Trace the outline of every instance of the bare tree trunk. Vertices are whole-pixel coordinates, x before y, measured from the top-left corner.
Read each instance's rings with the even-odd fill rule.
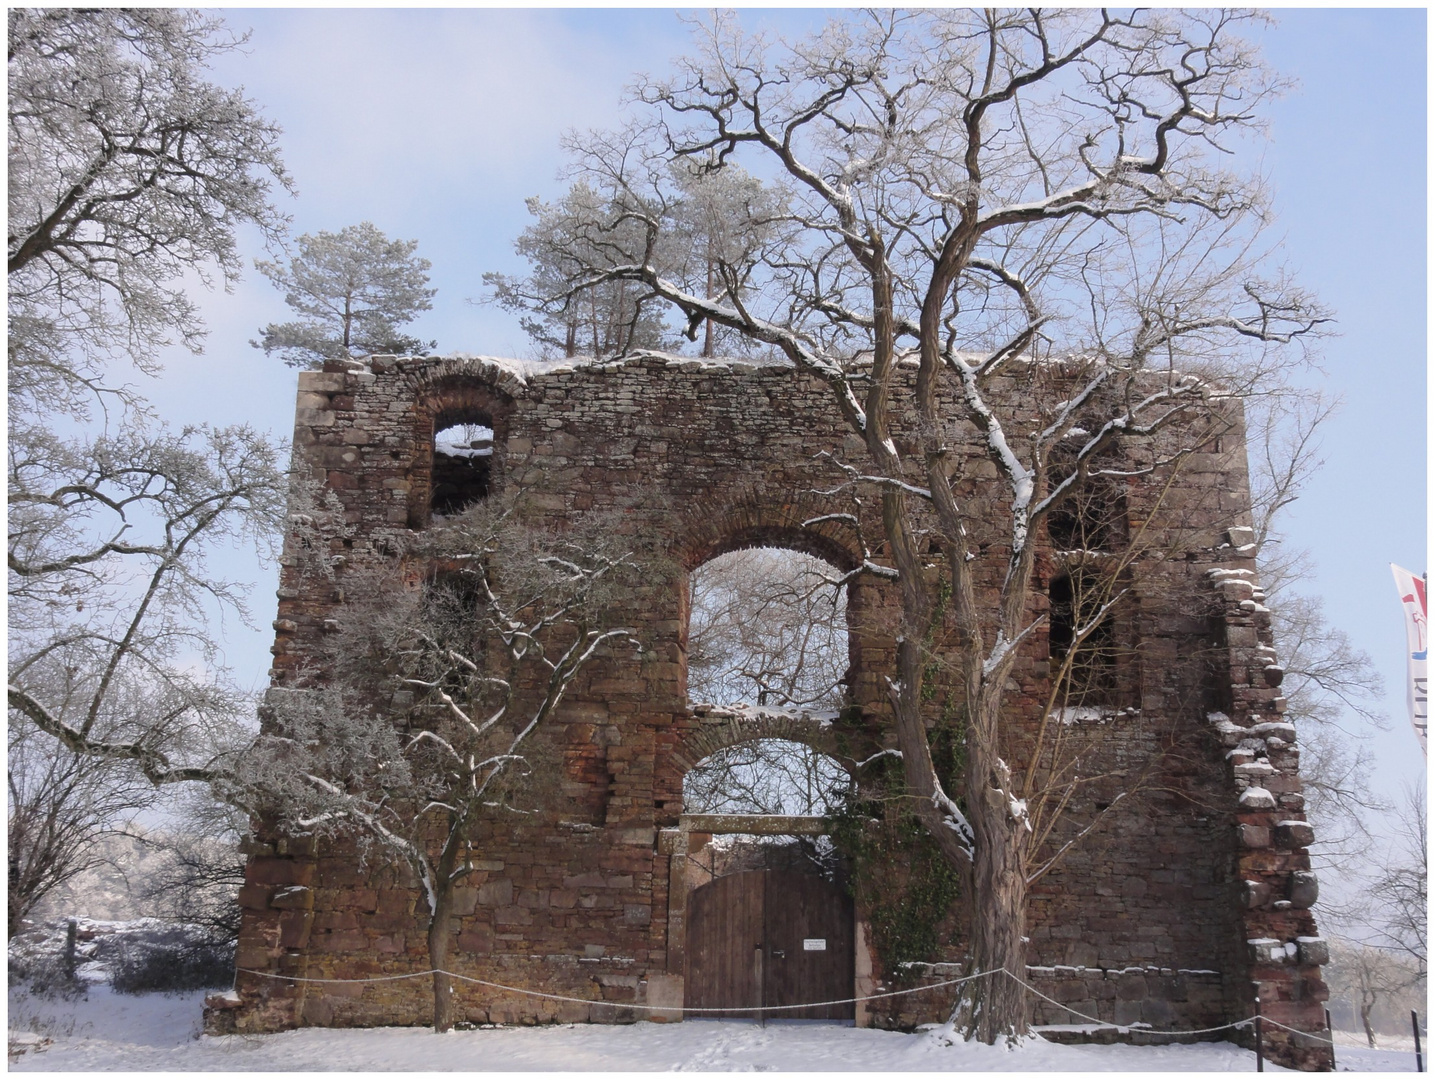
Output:
[[[451,923],[453,904],[453,886],[441,879],[436,885],[435,909],[428,928],[427,939],[430,965],[433,970],[433,1027],[436,1034],[451,1030],[454,1022],[454,1009],[451,980],[447,973],[452,938]]]
[[[1373,998],[1363,998],[1360,1008],[1360,1017],[1367,1039],[1369,1048],[1376,1049],[1376,1040],[1370,1018],[1375,1003]]]
[[[983,717],[982,732],[969,739],[966,807],[975,838],[973,885],[972,957],[975,971],[993,973],[966,985],[958,1005],[957,1020],[968,1036],[990,1044],[1001,1038],[1026,1034],[1029,1023],[1027,994],[1017,979],[1026,980],[1025,924],[1027,891],[1024,867],[1028,833],[1025,818],[1015,814],[1009,802],[1010,776],[995,752],[995,720]],[[985,711],[996,713],[996,705],[988,704]]]
[[[701,354],[705,359],[713,357],[714,337],[714,325],[711,319],[705,319],[704,324],[704,341]],[[714,282],[713,263],[710,255],[707,264],[706,297],[712,299],[714,288]]]

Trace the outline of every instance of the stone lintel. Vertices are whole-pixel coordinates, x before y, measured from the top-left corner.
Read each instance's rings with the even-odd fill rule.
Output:
[[[803,815],[715,814],[685,814],[680,817],[679,826],[680,831],[719,834],[791,835],[826,835],[832,830],[829,822],[821,816]]]

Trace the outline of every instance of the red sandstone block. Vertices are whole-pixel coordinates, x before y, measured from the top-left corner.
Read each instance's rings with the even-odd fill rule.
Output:
[[[269,904],[276,909],[289,910],[307,910],[312,909],[314,900],[313,890],[305,886],[279,886]]]
[[[378,905],[378,889],[370,887],[360,887],[345,890],[334,906],[346,907],[366,912],[372,912],[376,910]]]
[[[312,862],[279,857],[255,857],[250,860],[246,872],[247,881],[252,884],[279,885],[297,884],[302,885],[312,885],[315,868]]]
[[[273,890],[266,886],[254,884],[247,884],[241,887],[238,896],[238,902],[241,907],[254,910],[263,910],[269,907],[269,900]]]
[[[1318,974],[1313,977],[1300,980],[1298,997],[1303,1001],[1330,1001],[1330,989]]]
[[[317,934],[312,937],[315,949],[321,952],[351,952],[368,948],[368,939],[361,930],[341,930]]]
[[[577,875],[568,876],[563,878],[563,887],[570,889],[593,888],[607,887],[607,880],[601,873],[585,873]]]
[[[361,920],[364,927],[371,932],[378,933],[390,933],[397,932],[410,928],[414,922],[413,916],[407,913],[379,914],[364,914]]]
[[[303,949],[309,942],[313,920],[313,912],[296,910],[286,912],[281,916],[279,944],[286,949]]]
[[[305,1023],[314,1026],[329,1026],[333,1024],[334,1015],[332,1002],[323,998],[315,997],[310,997],[305,999],[302,1010],[302,1017]]]
[[[456,943],[460,950],[480,955],[490,955],[493,949],[494,935],[492,928],[487,926],[478,925],[470,927],[458,936]]]
[[[525,908],[514,906],[510,906],[497,909],[494,914],[494,924],[501,926],[524,926],[533,924],[532,914]]]
[[[416,897],[406,889],[383,888],[378,891],[376,910],[382,914],[390,914],[407,913],[411,911]]]
[[[352,999],[363,997],[366,988],[365,984],[359,983],[346,984],[340,983],[334,983],[325,985],[323,996],[331,998]]]
[[[508,879],[486,882],[474,892],[476,903],[488,907],[497,907],[508,906],[513,902],[514,888],[512,880]],[[468,912],[460,912],[460,914],[472,914],[472,909]]]
[[[1318,1000],[1305,1000],[1299,1001],[1287,999],[1267,1002],[1263,995],[1261,1009],[1262,1014],[1276,1021],[1303,1031],[1321,1031],[1324,1027],[1323,1007]]]
[[[258,970],[262,970],[268,965],[271,955],[267,949],[257,946],[241,946],[236,953],[236,967]]]
[[[324,930],[355,930],[361,925],[358,914],[352,911],[340,910],[320,911],[315,914],[315,929]],[[366,925],[371,921],[365,920]]]

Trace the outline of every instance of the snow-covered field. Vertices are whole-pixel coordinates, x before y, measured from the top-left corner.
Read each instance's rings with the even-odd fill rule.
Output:
[[[1055,1045],[1036,1039],[1014,1050],[973,1045],[944,1046],[932,1037],[800,1022],[757,1024],[732,1021],[690,1021],[678,1024],[643,1023],[621,1026],[573,1025],[484,1029],[437,1036],[424,1029],[398,1028],[358,1030],[306,1029],[273,1035],[213,1037],[199,1035],[203,994],[121,996],[103,985],[92,985],[84,998],[73,1002],[39,1000],[19,988],[10,990],[11,1071],[483,1071],[844,1071],[911,1072],[943,1071],[1080,1072],[1255,1071],[1254,1054],[1228,1043],[1152,1047]],[[1363,1071],[1414,1071],[1413,1054],[1337,1047],[1340,1069]]]
[[[18,981],[8,991],[9,1064],[12,1071],[238,1072],[243,1071],[601,1071],[1000,1072],[1252,1072],[1255,1054],[1226,1042],[1154,1047],[1053,1044],[1036,1037],[1015,1048],[947,1043],[934,1034],[907,1034],[808,1022],[688,1021],[676,1024],[590,1025],[490,1028],[437,1035],[420,1028],[344,1029],[309,1028],[271,1035],[214,1037],[201,1034],[203,992],[122,994],[110,987],[125,939],[163,941],[167,925],[144,919],[116,922],[81,919],[76,951],[78,979],[85,993],[71,1000],[37,994]],[[10,942],[11,971],[37,970],[36,962],[57,953],[64,939],[64,920],[38,925]],[[1369,1051],[1362,1045],[1337,1045],[1338,1068],[1349,1071],[1414,1071],[1408,1036],[1397,1050]]]

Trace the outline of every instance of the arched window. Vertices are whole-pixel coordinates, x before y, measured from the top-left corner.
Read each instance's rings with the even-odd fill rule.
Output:
[[[413,444],[406,470],[406,519],[409,529],[425,529],[433,519],[450,517],[502,490],[509,424],[514,406],[512,396],[487,382],[469,377],[443,378],[421,392],[413,407]]]
[[[751,704],[793,711],[834,712],[845,704],[845,680],[849,664],[846,589],[834,582],[841,576],[833,565],[800,551],[765,547],[731,551],[699,566],[690,576],[690,611],[687,644],[688,701],[721,705]]]

